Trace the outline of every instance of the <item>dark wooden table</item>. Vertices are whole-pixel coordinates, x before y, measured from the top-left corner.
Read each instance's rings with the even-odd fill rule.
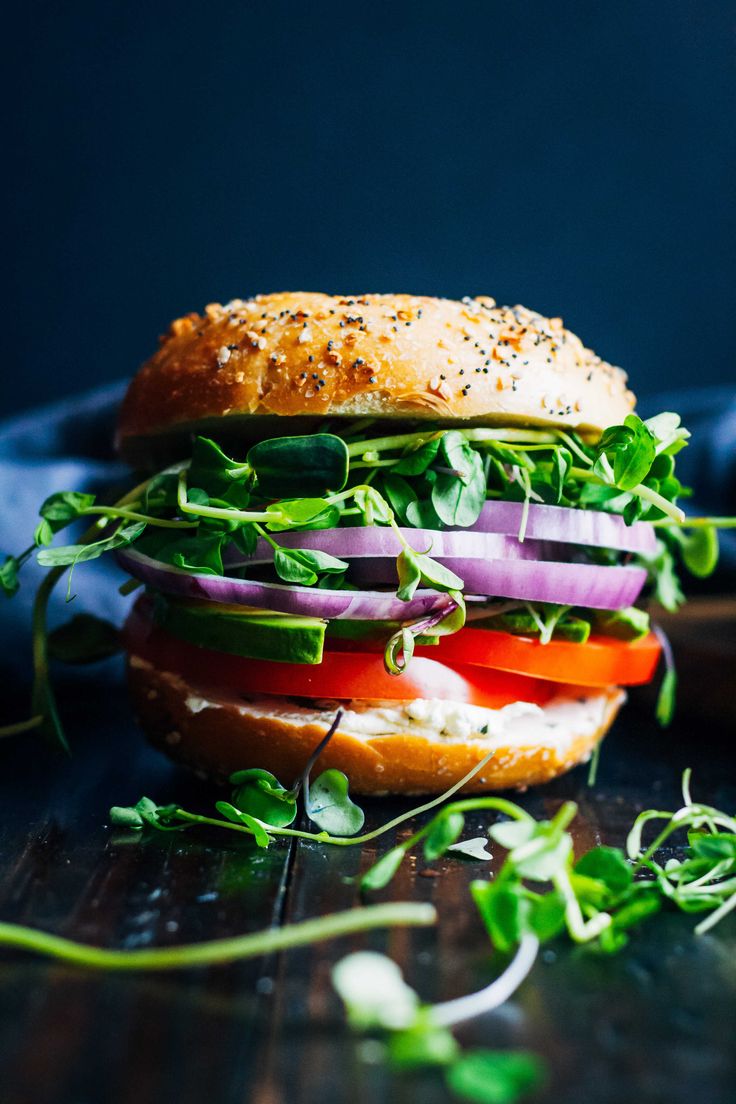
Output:
[[[57,965],[21,953],[0,953],[0,1104],[312,1104],[446,1101],[442,1080],[433,1073],[398,1077],[362,1061],[360,1044],[349,1035],[329,979],[331,964],[351,949],[368,946],[392,954],[426,1000],[448,999],[482,986],[498,968],[467,891],[469,880],[487,873],[488,865],[448,859],[434,865],[440,876],[426,877],[421,859],[407,862],[391,887],[377,897],[433,901],[441,914],[437,929],[376,933],[244,963],[177,974],[103,975]],[[0,918],[34,925],[105,946],[144,947],[230,935],[348,907],[358,901],[353,877],[374,858],[374,850],[320,848],[308,843],[257,851],[248,841],[192,833],[133,838],[105,827],[109,804],[134,802],[142,793],[206,811],[215,795],[146,747],[132,722],[122,687],[96,689],[92,677],[67,687],[61,699],[75,753],[70,762],[47,753],[31,740],[7,741],[1,755]],[[695,938],[692,918],[669,914],[639,930],[624,953],[609,958],[560,943],[546,949],[531,977],[508,1005],[462,1029],[461,1040],[472,1045],[532,1047],[550,1064],[550,1084],[534,1099],[552,1104],[731,1104],[736,1098],[736,921],[728,920],[712,935]],[[576,834],[580,848],[602,841],[621,845],[631,820],[644,806],[675,807],[682,767],[694,766],[694,793],[725,808],[735,808],[733,726],[685,719],[664,735],[635,703],[618,723],[603,751],[597,786],[589,790],[584,768],[521,799],[535,815],[552,813],[564,798],[580,803]],[[367,815],[374,824],[401,803],[373,801]],[[468,834],[480,834],[483,817],[469,818]]]

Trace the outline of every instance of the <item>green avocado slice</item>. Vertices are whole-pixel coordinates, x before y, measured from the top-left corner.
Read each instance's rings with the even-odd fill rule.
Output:
[[[326,622],[316,618],[272,613],[256,614],[208,608],[204,605],[174,602],[157,595],[154,610],[154,621],[173,635],[197,646],[249,658],[299,664],[319,664],[322,659]]]

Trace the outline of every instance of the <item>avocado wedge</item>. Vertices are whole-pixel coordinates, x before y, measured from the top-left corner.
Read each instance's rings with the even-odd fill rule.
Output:
[[[321,619],[274,613],[239,612],[236,607],[216,605],[212,603],[175,602],[156,595],[154,618],[157,624],[176,637],[204,648],[250,658],[289,663],[319,664],[322,659],[326,622]]]

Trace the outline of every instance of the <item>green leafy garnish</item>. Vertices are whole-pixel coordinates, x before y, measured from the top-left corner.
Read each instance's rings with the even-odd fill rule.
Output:
[[[348,837],[356,834],[363,826],[365,818],[363,811],[350,799],[348,778],[342,771],[332,768],[321,773],[305,792],[305,810],[310,820],[323,830],[331,835]]]
[[[276,548],[274,554],[274,568],[281,579],[287,582],[303,585],[313,585],[322,574],[340,574],[347,570],[349,565],[344,561],[320,551],[315,551],[281,548]]]
[[[276,438],[255,443],[242,460],[229,457],[218,443],[202,436],[194,440],[191,459],[151,476],[112,506],[83,491],[63,490],[48,497],[41,507],[33,545],[16,555],[7,555],[0,567],[0,586],[7,597],[17,593],[22,565],[35,553],[39,564],[52,569],[39,593],[34,615],[34,686],[30,719],[19,730],[38,730],[66,747],[49,680],[45,609],[61,570],[135,543],[142,552],[184,571],[215,576],[246,572],[260,538],[273,546],[273,561],[259,568],[267,581],[332,589],[351,589],[350,556],[343,560],[317,550],[283,547],[274,539],[280,532],[375,525],[391,527],[400,545],[396,574],[396,594],[408,603],[420,587],[450,594],[455,604],[443,623],[424,631],[411,624],[385,626],[385,665],[392,674],[402,675],[416,646],[463,627],[463,579],[433,558],[431,547],[413,547],[405,528],[471,527],[489,499],[524,503],[518,540],[524,540],[530,502],[553,503],[567,508],[603,510],[655,525],[659,539],[653,555],[633,557],[633,562],[647,569],[650,592],[670,611],[683,602],[677,564],[699,577],[709,576],[717,564],[717,528],[736,526],[734,518],[686,518],[677,501],[688,493],[675,474],[675,457],[690,437],[676,414],[665,412],[645,421],[632,414],[591,442],[566,429],[510,427],[427,428],[378,438],[366,436],[372,421],[365,419],[348,430],[349,442],[332,433]],[[585,644],[591,628],[632,641],[646,632],[646,615],[637,609],[605,616],[590,610],[517,602],[488,617],[490,629],[537,635],[542,643],[557,638]],[[53,544],[59,532],[81,519],[93,519],[89,529],[71,544]],[[666,675],[658,713],[665,720],[671,713],[675,675]],[[589,549],[581,554],[592,563],[618,563],[622,557],[607,549]]]
[[[458,812],[448,814],[440,818],[435,818],[431,829],[424,838],[423,851],[425,859],[429,861],[435,860],[445,853],[459,838],[464,828],[465,819],[462,813]]]
[[[296,797],[292,791],[285,788],[271,772],[256,768],[236,772],[230,776],[230,782],[233,787],[231,802],[236,809],[270,825],[281,827],[291,824],[296,819],[297,811]]]
[[[613,470],[613,483],[621,490],[630,491],[640,484],[648,475],[656,455],[656,439],[648,426],[635,413],[626,417],[623,425],[613,426],[606,430],[600,440],[597,450],[599,464],[604,456]],[[607,470],[602,468],[603,475],[607,477]]]
[[[541,1082],[544,1070],[541,1060],[528,1052],[473,1050],[463,1052],[449,1029],[470,1017],[497,1007],[522,983],[534,961],[538,941],[532,940],[520,951],[501,976],[480,992],[436,1005],[424,1005],[414,990],[406,983],[398,966],[385,956],[367,951],[356,952],[339,961],[332,971],[333,984],[344,1003],[349,1023],[355,1030],[377,1032],[383,1041],[385,1059],[394,1070],[430,1068],[443,1070],[447,1086],[457,1095],[471,1101],[486,1101],[490,1104],[512,1104]]]
[[[145,523],[137,522],[130,525],[120,527],[109,537],[92,542],[51,548],[42,548],[38,553],[37,558],[39,565],[50,567],[67,566],[95,559],[104,554],[118,548],[127,546],[141,536],[145,528]]]
[[[447,1086],[457,1095],[476,1104],[512,1104],[539,1086],[544,1081],[544,1066],[539,1058],[528,1052],[501,1052],[476,1049],[457,1059],[447,1071]]]
[[[7,555],[0,567],[0,587],[7,598],[11,597],[19,590],[19,573],[21,565],[18,557]]]
[[[248,462],[256,476],[258,489],[262,496],[268,498],[315,497],[342,490],[348,480],[349,458],[347,446],[343,440],[335,435],[323,433],[300,437],[281,437],[261,442],[253,446],[248,453]]]
[[[363,891],[372,891],[381,889],[390,883],[400,867],[406,854],[406,848],[402,846],[396,846],[387,852],[362,876],[360,885]]]
[[[263,931],[187,945],[129,949],[102,948],[81,943],[27,926],[0,922],[0,945],[24,950],[84,968],[110,971],[173,970],[216,965],[265,955],[294,947],[304,946],[352,934],[387,927],[429,926],[436,922],[436,912],[431,905],[412,902],[397,902],[351,909],[295,923],[269,927]],[[120,812],[121,822],[125,819],[126,810]]]
[[[436,514],[445,525],[470,527],[477,521],[486,498],[486,480],[481,457],[457,430],[444,433],[440,441],[439,456],[446,466],[439,469],[431,493],[431,501]]]

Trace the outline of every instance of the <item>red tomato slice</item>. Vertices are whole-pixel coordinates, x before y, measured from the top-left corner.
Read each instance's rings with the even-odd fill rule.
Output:
[[[180,674],[195,685],[223,687],[235,693],[343,699],[406,700],[434,698],[498,709],[517,700],[544,705],[555,691],[549,683],[515,674],[472,666],[449,666],[438,658],[414,657],[405,673],[398,676],[389,675],[384,668],[382,654],[328,651],[319,665],[277,663],[239,657],[189,644],[153,625],[139,604],[129,616],[124,632],[128,649],[159,667]]]
[[[454,666],[460,664],[526,675],[534,678],[589,687],[645,684],[653,679],[661,653],[661,645],[653,632],[638,641],[628,642],[605,636],[591,636],[585,644],[559,640],[543,644],[536,638],[483,629],[464,628],[456,634],[440,638],[437,645],[417,647],[415,657],[428,656]],[[334,639],[326,644],[332,650],[370,649],[378,646],[356,641],[343,641]]]

